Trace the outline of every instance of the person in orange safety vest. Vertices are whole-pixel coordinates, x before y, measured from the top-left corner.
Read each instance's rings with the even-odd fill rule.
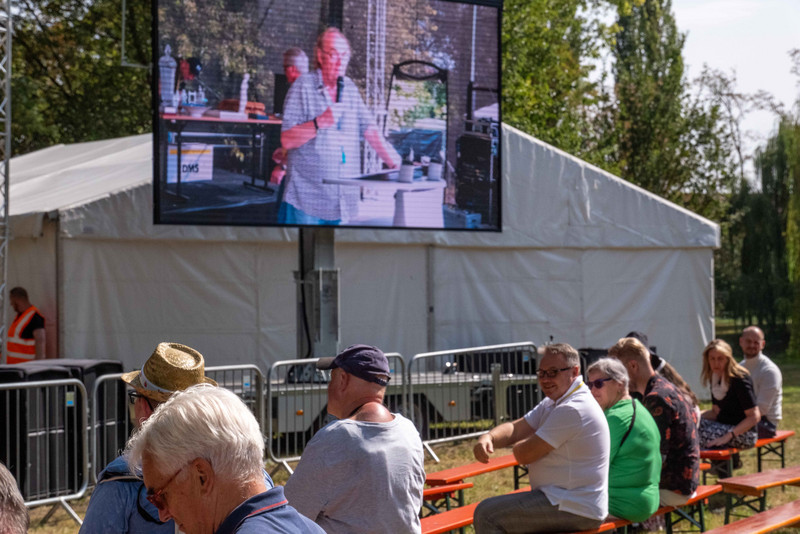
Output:
[[[19,363],[46,358],[45,351],[45,320],[36,307],[30,303],[27,291],[21,287],[15,287],[9,291],[9,300],[12,307],[17,314],[8,331],[8,337],[6,350],[7,364]]]

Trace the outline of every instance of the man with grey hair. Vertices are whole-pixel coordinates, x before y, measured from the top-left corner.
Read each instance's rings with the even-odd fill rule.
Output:
[[[29,523],[29,515],[22,496],[18,488],[16,481],[10,472],[3,463],[0,463],[0,534],[24,534],[28,531]]]
[[[608,514],[608,482],[610,446],[609,430],[602,410],[581,378],[579,356],[576,350],[567,344],[546,345],[537,369],[538,384],[546,398],[523,417],[513,422],[503,423],[480,437],[474,448],[474,455],[478,461],[487,462],[498,448],[511,447],[518,462],[528,467],[532,491],[488,498],[480,503],[473,516],[477,534],[509,532],[562,532],[597,528]]]
[[[228,390],[201,384],[174,395],[153,414],[130,439],[127,448],[128,461],[132,469],[141,467],[148,500],[157,507],[162,521],[172,518],[181,531],[187,534],[276,532],[291,533],[321,533],[321,529],[292,508],[284,497],[282,487],[267,489],[262,472],[264,441],[257,421],[242,400]]]
[[[396,534],[421,532],[419,514],[425,477],[423,448],[418,432],[411,422],[399,414],[393,414],[382,403],[390,375],[388,360],[380,348],[364,345],[352,345],[335,357],[321,358],[316,366],[321,369],[331,369],[327,409],[328,413],[337,418],[318,432],[307,445],[300,461],[286,485],[286,496],[299,512],[318,523],[328,533],[354,534],[379,532]]]
[[[120,456],[107,465],[98,478],[79,534],[175,534],[175,525],[171,520],[160,522],[158,510],[147,500],[144,486],[140,477],[128,469],[127,458]],[[160,343],[141,368],[122,375],[121,380],[132,388],[128,393],[134,427],[139,426],[150,417],[160,404],[168,400],[173,393],[200,383],[216,385],[215,381],[205,376],[205,362],[202,354],[190,347],[177,343]],[[265,472],[267,483],[271,488],[272,482]]]
[[[289,90],[284,107],[281,138],[281,145],[288,151],[287,184],[284,198],[279,208],[278,221],[283,224],[337,225],[348,221],[357,215],[360,187],[325,183],[324,178],[352,177],[361,175],[361,140],[365,140],[389,168],[399,167],[401,157],[384,138],[377,126],[374,116],[366,106],[356,85],[346,74],[351,55],[350,44],[342,32],[335,28],[328,28],[319,37],[315,51],[317,69],[299,77]]]
[[[756,326],[749,326],[743,330],[739,342],[745,358],[741,363],[750,373],[752,379],[757,405],[762,416],[757,426],[758,438],[767,438],[775,436],[778,424],[782,418],[782,375],[778,366],[769,358],[763,354],[765,339],[763,331]]]

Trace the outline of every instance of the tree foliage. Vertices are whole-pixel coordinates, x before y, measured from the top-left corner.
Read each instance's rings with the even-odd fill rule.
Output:
[[[119,1],[101,0],[20,0],[15,20],[12,72],[12,121],[13,151],[18,154],[55,144],[109,138],[146,132],[151,129],[149,73],[147,69],[122,67],[121,62],[121,10]],[[129,1],[127,5],[127,61],[147,65],[150,61],[150,3]]]

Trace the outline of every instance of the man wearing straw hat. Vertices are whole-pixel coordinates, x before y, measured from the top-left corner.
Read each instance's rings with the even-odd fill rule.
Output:
[[[99,476],[97,486],[92,495],[80,533],[138,533],[171,534],[177,531],[174,521],[160,522],[157,508],[148,501],[146,489],[140,477],[130,472],[126,458],[120,456],[109,464]],[[139,426],[150,417],[160,404],[167,401],[173,393],[201,383],[217,385],[215,381],[205,376],[204,357],[196,350],[178,343],[160,343],[142,368],[122,375],[121,379],[134,389],[128,392],[134,416],[134,425]],[[272,482],[265,473],[265,480],[271,488]]]

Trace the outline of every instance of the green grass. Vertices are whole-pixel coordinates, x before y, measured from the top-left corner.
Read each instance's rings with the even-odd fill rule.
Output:
[[[778,351],[772,351],[782,369],[784,386],[782,429],[800,429],[800,385],[800,362],[789,360],[781,355]],[[502,494],[513,490],[512,469],[481,475],[471,480],[475,486],[465,492],[465,502],[475,502],[491,496]],[[440,463],[436,463],[426,456],[426,471],[432,472],[473,462],[472,449],[474,440],[461,443],[436,445],[434,449],[440,459]],[[39,507],[31,511],[32,525],[30,532],[43,533],[68,534],[77,533],[78,528],[65,511],[58,509],[45,526],[37,526],[50,507]],[[767,502],[770,507],[781,504],[800,498],[800,488],[788,487],[784,490],[773,490],[769,492]],[[786,466],[798,465],[800,461],[800,434],[788,440],[786,446]],[[756,452],[752,450],[742,453],[743,469],[736,474],[756,473]],[[721,509],[713,513],[706,513],[707,528],[723,525],[724,515]],[[286,472],[274,465],[267,465],[276,483],[283,484],[288,477]],[[88,497],[70,504],[82,518],[88,503]],[[777,463],[773,464],[768,462],[764,468],[780,467]],[[734,335],[738,340],[738,330],[731,329],[730,335]],[[786,529],[778,532],[793,533],[798,529]],[[506,454],[510,451],[500,450],[497,455]],[[718,327],[718,335],[722,335]]]

